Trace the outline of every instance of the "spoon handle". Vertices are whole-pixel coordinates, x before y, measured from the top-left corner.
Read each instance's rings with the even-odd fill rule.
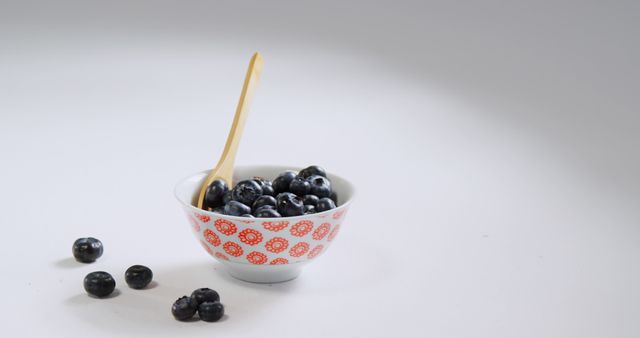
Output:
[[[255,53],[250,62],[232,125],[222,154],[215,168],[209,173],[202,186],[198,200],[198,208],[203,207],[206,190],[213,180],[218,179],[224,179],[231,188],[232,186],[233,172],[236,155],[248,113],[259,82],[263,66],[263,59],[259,53]]]

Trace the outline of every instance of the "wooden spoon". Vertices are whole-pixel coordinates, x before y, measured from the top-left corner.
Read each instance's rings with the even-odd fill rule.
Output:
[[[263,59],[259,53],[255,53],[252,58],[249,65],[233,122],[222,154],[215,168],[209,173],[202,186],[200,192],[197,207],[203,209],[205,195],[208,187],[214,179],[221,179],[225,181],[231,189],[232,185],[233,173],[235,159],[247,116],[259,81],[263,66]]]

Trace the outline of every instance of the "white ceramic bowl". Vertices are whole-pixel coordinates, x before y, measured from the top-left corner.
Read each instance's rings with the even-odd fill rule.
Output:
[[[224,215],[199,209],[194,205],[202,183],[209,171],[205,171],[190,176],[178,183],[175,189],[175,194],[186,214],[196,238],[208,253],[223,264],[232,276],[245,281],[261,283],[273,283],[295,279],[301,273],[301,267],[326,251],[338,233],[354,194],[354,189],[351,183],[340,177],[330,174],[328,176],[338,197],[338,205],[335,209],[314,214],[294,217],[274,218],[248,218]],[[248,166],[235,168],[234,182],[258,176],[272,180],[280,173],[286,170],[300,170],[295,168],[281,166]]]

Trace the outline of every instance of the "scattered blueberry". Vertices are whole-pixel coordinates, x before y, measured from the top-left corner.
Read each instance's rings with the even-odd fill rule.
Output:
[[[306,179],[299,177],[295,177],[291,182],[289,186],[289,190],[288,191],[295,194],[299,196],[303,196],[309,194],[311,190],[311,184]]]
[[[233,200],[224,206],[224,215],[239,216],[252,213],[251,212],[251,208],[248,206],[240,202]]]
[[[331,194],[331,185],[330,181],[326,178],[318,175],[314,175],[307,179],[310,184],[310,188],[311,194],[320,197],[318,198],[329,197]]]
[[[232,199],[239,202],[249,206],[253,204],[256,199],[262,195],[262,189],[260,185],[254,180],[245,180],[239,182],[232,190]]]
[[[99,297],[103,297],[107,296],[113,292],[115,288],[116,283],[112,276],[108,273],[103,271],[96,271],[88,274],[84,279],[84,288],[86,292],[94,296]]]
[[[216,291],[209,288],[200,288],[195,290],[194,290],[191,296],[197,303],[199,305],[207,301],[212,302],[216,302],[220,300],[220,296],[219,295]]]
[[[224,205],[223,200],[224,195],[229,191],[227,184],[224,180],[216,179],[209,185],[207,189],[205,194],[205,198],[204,202],[206,207],[215,208]]]
[[[323,168],[315,165],[306,168],[300,171],[298,175],[299,176],[305,179],[315,175],[321,176],[326,178],[327,177],[326,172]]]
[[[297,175],[297,173],[293,171],[286,171],[282,173],[277,177],[277,178],[273,180],[272,186],[274,190],[275,194],[277,194],[288,191],[291,182]]]
[[[314,206],[312,205],[304,205],[304,214],[311,214],[316,213],[316,210]]]
[[[73,255],[77,261],[85,263],[89,263],[93,262],[103,254],[103,246],[101,241],[91,237],[86,238],[80,238],[75,241],[73,245],[72,250]]]
[[[151,282],[153,278],[153,274],[151,270],[147,267],[142,265],[134,265],[126,270],[125,275],[125,280],[129,287],[136,289],[141,289],[147,286]]]
[[[320,199],[316,208],[316,212],[321,212],[333,209],[336,207],[335,203],[329,198],[324,197]]]
[[[254,214],[256,218],[274,218],[281,217],[280,213],[274,209],[268,206],[264,206],[257,210]]]
[[[254,203],[253,202],[252,208],[254,211],[258,209],[263,206],[267,206],[267,205],[275,207],[276,205],[276,199],[272,196],[267,195],[263,195],[263,196],[258,197]]]
[[[215,322],[222,318],[224,314],[224,306],[220,302],[214,301],[207,301],[200,304],[198,308],[198,313],[201,320],[209,322]]]
[[[301,198],[292,193],[285,192],[278,195],[277,198],[277,209],[278,213],[285,217],[304,215],[304,205]]]
[[[198,304],[196,300],[191,297],[183,296],[175,301],[172,306],[171,311],[175,319],[183,321],[192,318],[195,314],[198,308]]]

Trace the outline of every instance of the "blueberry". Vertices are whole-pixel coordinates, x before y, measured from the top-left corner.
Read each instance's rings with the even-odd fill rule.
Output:
[[[94,296],[99,297],[103,297],[107,296],[113,292],[115,288],[116,283],[112,276],[108,273],[103,271],[96,271],[88,274],[84,279],[84,288],[86,292]]]
[[[255,209],[253,209],[254,213],[257,213],[255,212],[260,211],[266,209],[274,209],[275,211],[276,207],[277,206],[271,205],[265,205],[261,206]]]
[[[318,196],[319,198],[328,197],[331,195],[331,182],[326,178],[318,175],[314,175],[307,179],[310,184],[311,190],[311,194]]]
[[[285,192],[278,195],[277,198],[277,209],[278,213],[285,217],[304,215],[304,205],[301,198],[292,193]]]
[[[225,205],[229,203],[232,199],[232,192],[233,191],[229,190],[223,195],[223,204]]]
[[[263,190],[263,195],[275,196],[275,193],[272,184],[272,182],[268,180],[261,177],[254,177],[253,180],[257,182],[261,187]]]
[[[277,211],[269,206],[265,206],[260,208],[254,214],[256,218],[274,218],[283,217]]]
[[[289,188],[289,186],[291,182],[297,175],[297,173],[289,170],[282,173],[275,179],[274,179],[272,184],[274,191],[276,195],[283,192],[287,192]]]
[[[335,191],[332,191],[331,196],[330,194],[330,199],[333,200],[336,205],[338,205],[338,197]]]
[[[271,183],[267,184],[266,183],[262,186],[263,190],[263,195],[276,196],[275,191]]]
[[[198,309],[198,313],[201,320],[209,322],[215,322],[222,318],[224,314],[224,306],[219,302],[215,302],[207,301],[199,305]]]
[[[329,198],[324,197],[320,199],[316,208],[316,212],[321,212],[329,210],[336,208],[336,206],[334,202]]]
[[[257,198],[262,195],[262,189],[260,185],[256,181],[252,180],[245,180],[239,182],[232,190],[232,199],[239,202],[249,206],[252,205]]]
[[[253,179],[255,181],[262,187],[264,184],[268,182],[269,181],[265,178],[260,176],[254,176]]]
[[[291,182],[289,186],[289,190],[288,191],[297,195],[301,196],[309,194],[311,190],[311,184],[306,179],[299,177],[295,177]]]
[[[261,196],[253,203],[252,208],[254,211],[263,206],[269,205],[275,207],[276,205],[276,199],[273,197],[268,195],[265,195]]]
[[[222,214],[224,215],[225,214],[224,210],[224,206],[219,206],[221,207],[217,207],[211,210],[211,211],[215,213]]]
[[[93,262],[103,254],[103,246],[101,241],[91,237],[86,238],[80,238],[75,241],[72,247],[72,251],[73,255],[77,261],[85,263],[89,263]]]
[[[145,287],[152,281],[153,275],[152,271],[148,267],[140,265],[133,265],[126,270],[125,275],[125,280],[129,287],[136,289],[141,289]]]
[[[312,165],[300,171],[298,175],[299,176],[305,179],[315,175],[321,176],[326,178],[327,177],[326,172],[323,168],[315,165]]]
[[[198,305],[197,301],[191,297],[183,296],[175,301],[172,306],[171,311],[174,317],[178,320],[184,321],[193,317],[197,311]]]
[[[255,217],[251,214],[244,214],[239,217],[242,217],[253,218]]]
[[[209,288],[200,288],[195,290],[194,290],[191,296],[197,303],[199,305],[206,301],[215,302],[219,301],[220,300],[220,296],[219,295],[216,291]]]
[[[304,205],[304,214],[312,214],[316,213],[316,210],[314,206],[312,205]]]
[[[240,202],[233,200],[224,206],[224,215],[239,216],[252,213],[251,212],[251,208],[248,206]]]
[[[319,199],[317,196],[313,195],[307,195],[303,196],[303,204],[306,205],[310,205],[316,207],[318,203]]]
[[[229,189],[226,182],[220,179],[216,179],[209,185],[206,191],[204,203],[206,207],[204,208],[215,208],[223,205],[223,198]]]

